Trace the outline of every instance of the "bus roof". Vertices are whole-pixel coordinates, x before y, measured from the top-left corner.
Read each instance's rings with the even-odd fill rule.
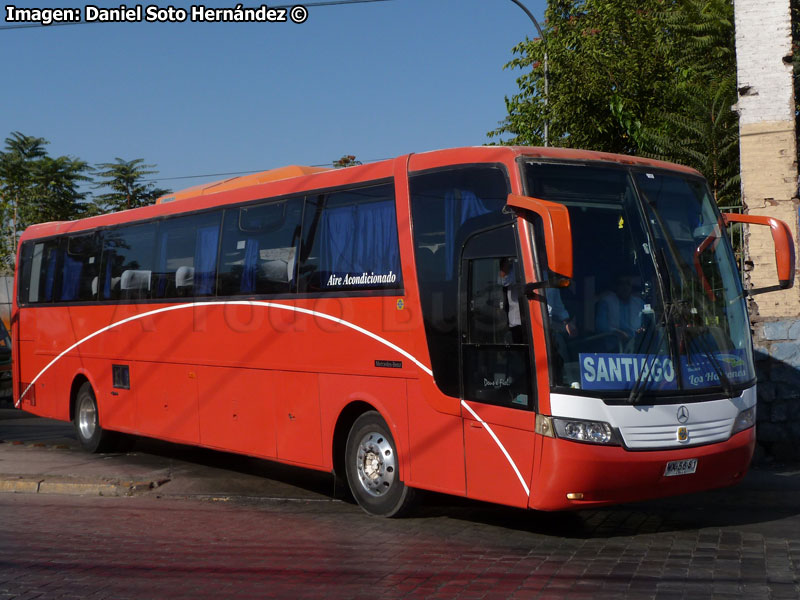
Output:
[[[155,204],[160,204],[229,190],[254,185],[331,170],[326,167],[315,167],[295,165],[291,165],[247,175],[234,177],[198,185],[164,195],[158,198]]]
[[[667,169],[701,177],[699,172],[686,166],[645,158],[609,153],[564,148],[513,146],[477,146],[429,151],[342,169],[302,166],[288,166],[200,185],[163,196],[157,200],[157,204],[73,221],[50,222],[32,225],[25,230],[21,239],[49,236],[181,213],[191,210],[201,210],[223,204],[248,201],[273,196],[290,195],[316,189],[330,188],[357,182],[391,177],[395,172],[396,160],[402,160],[408,172],[445,167],[450,165],[489,162],[495,163],[512,160],[517,157],[539,158],[545,160],[614,163],[621,165]],[[222,192],[231,192],[222,202],[216,194]]]

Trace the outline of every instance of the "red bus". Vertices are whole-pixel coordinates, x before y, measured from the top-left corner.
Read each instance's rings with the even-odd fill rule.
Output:
[[[405,511],[416,488],[540,510],[570,509],[678,494],[734,484],[746,473],[755,445],[756,378],[745,298],[725,225],[734,220],[772,227],[780,283],[793,284],[794,252],[788,227],[775,219],[720,214],[700,173],[677,165],[624,156],[553,148],[476,147],[422,153],[340,170],[293,168],[175,195],[156,205],[72,222],[30,226],[20,239],[13,310],[14,393],[17,406],[39,415],[74,422],[79,441],[89,451],[111,450],[122,434],[133,434],[224,450],[334,473],[346,480],[356,500],[369,513],[390,516]]]

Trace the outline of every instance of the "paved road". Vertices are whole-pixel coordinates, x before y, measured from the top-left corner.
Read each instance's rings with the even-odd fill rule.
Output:
[[[800,472],[787,469],[755,470],[739,488],[687,497],[577,513],[541,514],[429,495],[413,518],[390,520],[368,517],[357,506],[332,498],[325,476],[305,479],[295,471],[275,469],[259,461],[244,461],[231,455],[191,451],[181,447],[155,444],[144,451],[98,458],[115,469],[155,471],[163,467],[173,478],[169,483],[130,497],[112,497],[9,493],[0,496],[0,600],[15,598],[424,598],[641,598],[673,600],[685,598],[800,598]],[[0,444],[0,472],[12,472],[9,463],[49,455],[53,461],[82,459],[97,470],[96,459],[71,450],[68,429],[41,442],[30,440],[23,445]],[[10,424],[0,420],[0,439],[9,437]],[[230,489],[250,490],[258,493],[228,494]]]

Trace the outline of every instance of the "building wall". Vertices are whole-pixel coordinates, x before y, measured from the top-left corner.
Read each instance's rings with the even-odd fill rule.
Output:
[[[735,18],[739,99],[736,108],[740,115],[740,138],[742,191],[746,211],[752,214],[773,216],[785,221],[792,231],[797,249],[798,231],[798,179],[791,58],[791,22],[789,0],[735,0]],[[749,282],[754,294],[751,304],[751,317],[753,321],[759,382],[758,438],[761,458],[800,459],[800,445],[791,442],[800,439],[800,283],[790,290],[758,292],[777,285],[774,248],[768,227],[751,226],[747,238],[747,250],[754,267],[749,273]]]

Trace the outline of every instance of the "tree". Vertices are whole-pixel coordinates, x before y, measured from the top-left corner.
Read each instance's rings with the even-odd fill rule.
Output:
[[[44,147],[49,143],[43,138],[25,135],[20,132],[13,132],[6,140],[5,152],[0,153],[0,205],[3,233],[0,248],[0,261],[6,270],[13,268],[19,234],[30,224],[47,221],[75,219],[83,213],[82,201],[86,194],[80,191],[80,184],[89,179],[86,173],[88,166],[84,161],[64,156],[53,158],[48,155]]]
[[[343,155],[341,158],[333,162],[333,168],[345,168],[347,167],[361,165],[362,161],[358,161],[354,155]]]
[[[739,136],[737,113],[731,110],[732,98],[736,97],[735,84],[735,75],[731,75],[729,82],[711,82],[707,85],[694,84],[688,87],[689,99],[679,114],[675,112],[664,115],[664,123],[661,131],[646,130],[641,133],[642,145],[649,155],[690,166],[700,171],[707,179],[714,198],[719,205],[729,207],[738,205],[740,201]]]
[[[551,0],[547,10],[546,39],[527,40],[512,49],[518,56],[505,67],[522,69],[525,73],[517,80],[521,91],[506,101],[508,116],[498,129],[489,134],[495,137],[512,134],[505,143],[543,145],[544,123],[549,123],[550,144],[616,152],[635,152],[639,149],[635,137],[638,122],[645,125],[660,110],[672,79],[668,50],[660,41],[663,36],[661,15],[662,3],[658,0]],[[544,52],[548,53],[549,93],[545,104],[544,87]]]
[[[94,188],[109,188],[113,191],[94,197],[94,203],[93,212],[101,213],[134,208],[153,204],[157,198],[169,192],[169,190],[157,188],[151,183],[142,180],[147,175],[157,174],[158,170],[151,170],[155,165],[143,164],[145,159],[139,158],[127,161],[117,157],[113,163],[103,163],[96,166],[96,177],[103,178],[95,183]]]
[[[89,167],[85,161],[65,156],[54,158],[46,156],[36,161],[33,171],[32,189],[35,202],[29,202],[20,206],[20,214],[24,223],[33,223],[68,220],[83,216],[86,207],[82,202],[87,194],[79,189],[79,184],[91,180],[86,174]]]
[[[708,180],[715,199],[722,206],[740,205],[740,178],[738,114],[731,108],[737,102],[734,24],[733,4],[728,0],[682,0],[676,7],[662,14],[667,29],[680,44],[674,58],[677,74],[674,90],[676,109],[664,114],[658,126],[644,129],[640,139],[642,153],[685,164],[699,170]]]
[[[712,183],[718,198],[727,202],[738,200],[738,116],[729,108],[736,102],[735,75],[735,49],[732,0],[550,0],[547,11],[546,39],[527,40],[512,49],[517,56],[505,66],[524,70],[518,81],[520,92],[506,100],[508,116],[489,136],[501,139],[501,143],[542,145],[544,123],[548,122],[551,145],[651,156],[681,162],[699,169]],[[544,102],[544,55],[546,49],[549,61],[549,96]]]
[[[14,253],[18,237],[18,233],[24,229],[19,222],[19,206],[33,201],[34,173],[36,169],[36,161],[47,155],[44,146],[49,143],[43,138],[28,136],[17,131],[12,133],[5,141],[5,151],[0,154],[0,210],[2,210],[3,242],[0,252],[4,263],[8,265],[8,257]]]

